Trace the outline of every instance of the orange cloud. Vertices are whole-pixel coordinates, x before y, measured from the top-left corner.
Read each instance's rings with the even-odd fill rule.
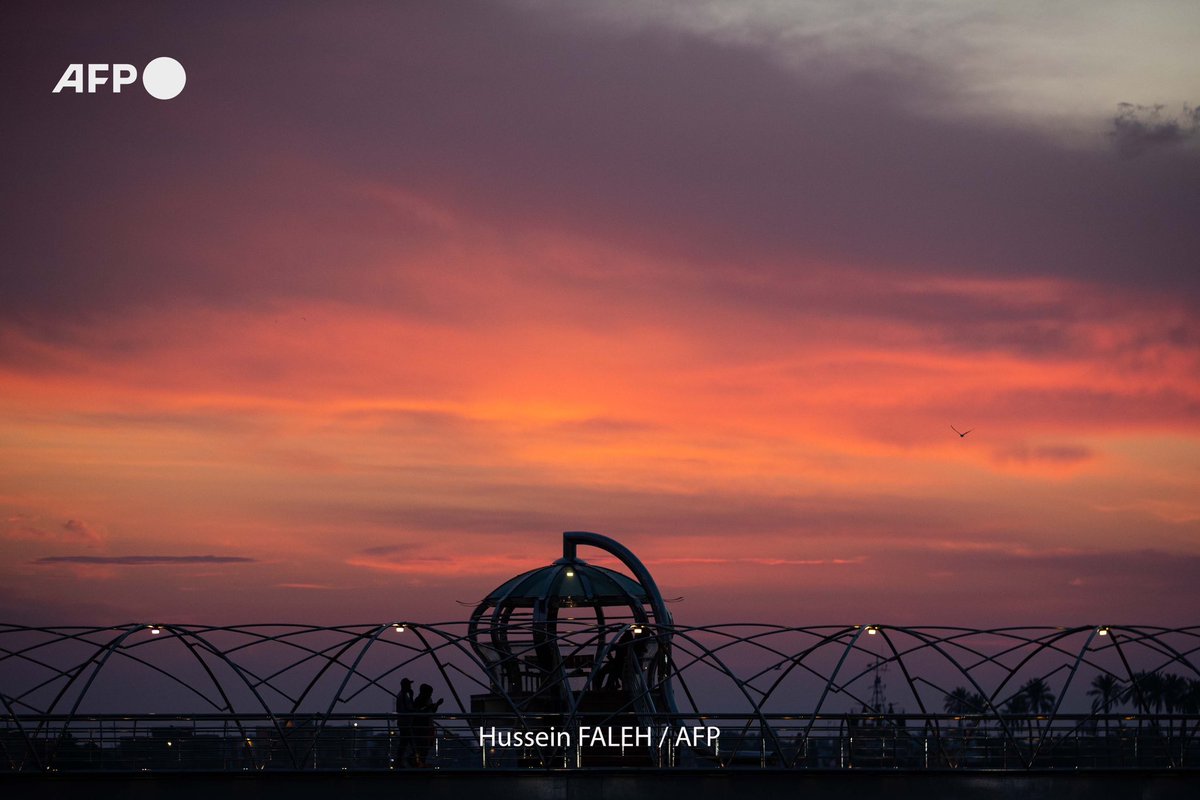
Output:
[[[807,262],[790,279],[723,268],[700,273],[691,264],[560,232],[468,233],[462,216],[405,189],[353,186],[345,189],[454,239],[427,240],[418,251],[351,253],[385,301],[351,296],[279,298],[257,304],[197,303],[136,307],[64,321],[52,337],[35,327],[2,323],[0,411],[8,455],[0,473],[14,565],[59,558],[67,541],[100,543],[100,528],[81,520],[105,519],[106,546],[133,553],[165,552],[164,543],[183,540],[189,552],[243,552],[257,561],[255,595],[339,586],[320,565],[337,565],[337,581],[369,583],[365,598],[415,579],[451,598],[547,561],[548,554],[521,555],[523,537],[588,526],[633,539],[646,560],[682,586],[705,582],[746,593],[782,591],[800,570],[807,584],[859,592],[887,582],[886,554],[902,546],[914,574],[951,573],[938,559],[1120,549],[1132,525],[1163,547],[1193,548],[1200,509],[1188,464],[1200,448],[1197,326],[1173,299],[1150,295],[1123,302],[1111,290],[1059,278],[970,280]],[[10,565],[3,575],[28,593],[51,592],[37,570]],[[40,523],[46,508],[78,509],[68,526]],[[267,244],[290,234],[269,221],[249,235]],[[369,551],[396,541],[425,543],[407,555]],[[997,530],[1015,532],[1016,544],[990,545]],[[113,564],[59,564],[58,569],[109,570]],[[976,428],[963,440],[949,424]],[[217,572],[204,580],[249,581]]]

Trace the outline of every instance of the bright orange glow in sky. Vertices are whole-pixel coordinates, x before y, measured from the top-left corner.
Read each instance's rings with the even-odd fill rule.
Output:
[[[194,78],[177,100],[53,96],[33,77],[17,99],[22,128],[7,120],[7,250],[0,329],[0,616],[14,622],[253,621],[447,620],[512,573],[554,560],[561,530],[592,529],[623,540],[647,561],[683,622],[1184,623],[1200,608],[1200,293],[1194,260],[1200,160],[1194,139],[1124,156],[993,121],[923,116],[912,109],[940,89],[915,75],[874,75],[859,103],[889,84],[905,96],[860,118],[841,87],[806,81],[749,43],[716,45],[696,33],[632,33],[563,15],[556,27],[501,4],[485,12],[534,52],[564,60],[558,84],[511,50],[483,41],[458,61],[401,43],[453,36],[465,12],[397,8],[327,31],[327,9],[299,14],[292,29],[330,38],[329,64],[289,63],[287,36],[262,45],[308,83],[303,94],[271,72],[231,80],[253,57],[222,25],[182,34],[172,43]],[[48,73],[83,39],[83,24],[42,31]],[[383,95],[345,87],[348,74],[397,74]],[[706,102],[670,91],[688,75],[710,89]],[[640,80],[616,68],[634,59]]]

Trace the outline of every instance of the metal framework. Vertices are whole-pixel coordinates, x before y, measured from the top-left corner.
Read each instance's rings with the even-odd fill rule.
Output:
[[[406,621],[336,626],[268,624],[221,626],[138,623],[107,627],[38,627],[0,624],[1,769],[306,769],[395,767],[395,696],[403,677],[429,683],[447,702],[434,718],[438,731],[431,760],[445,767],[592,766],[690,767],[1021,769],[1139,766],[1197,768],[1200,762],[1200,627],[1110,626],[991,628],[738,624],[695,626],[633,622],[602,624],[559,619],[549,643],[563,656],[524,696],[496,681],[496,664],[481,660],[470,621],[424,624]],[[480,727],[574,730],[580,726],[635,725],[656,731],[705,726],[720,730],[720,743],[706,747],[665,737],[653,746],[603,750],[574,747],[527,747],[505,751],[479,746]],[[598,687],[611,644],[637,629],[637,635],[669,644],[669,664],[618,706],[597,710],[583,700]],[[504,626],[504,638],[546,648],[546,630],[525,621]],[[647,710],[639,692],[661,697],[666,683],[679,707]],[[538,691],[569,699],[552,714],[528,700]],[[505,701],[482,711],[471,698],[484,696]],[[529,653],[518,649],[506,656],[529,666]]]

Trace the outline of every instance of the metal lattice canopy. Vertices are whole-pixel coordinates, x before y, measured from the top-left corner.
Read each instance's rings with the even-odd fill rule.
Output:
[[[284,741],[289,729],[304,724],[318,736],[337,714],[389,715],[402,677],[428,683],[447,701],[441,712],[468,721],[500,716],[519,726],[552,716],[563,727],[582,717],[646,721],[731,714],[763,733],[763,749],[784,765],[801,763],[809,744],[836,719],[844,731],[870,717],[874,726],[906,731],[914,723],[944,742],[951,730],[1005,743],[1029,767],[1063,734],[1126,725],[1169,733],[1180,754],[1188,752],[1200,728],[1200,626],[1100,625],[989,628],[919,627],[859,624],[796,627],[755,623],[689,626],[674,623],[645,567],[618,544],[594,534],[565,534],[563,559],[505,581],[478,604],[469,620],[427,624],[408,621],[332,626],[265,624],[218,626],[166,624],[155,620],[101,627],[0,625],[0,691],[6,734],[29,745],[101,715],[201,714],[223,719],[249,739],[252,724],[272,730]],[[632,575],[589,564],[576,555],[577,545],[596,546],[618,556]]]

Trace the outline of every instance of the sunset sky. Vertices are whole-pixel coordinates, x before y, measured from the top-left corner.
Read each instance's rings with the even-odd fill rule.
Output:
[[[620,539],[647,562],[682,623],[1185,624],[1200,613],[1200,57],[1200,4],[1181,2],[532,2],[4,5],[0,316],[0,621],[37,623],[431,621],[454,619],[505,578],[558,557],[562,530],[594,530]],[[87,96],[51,91],[71,62],[144,63],[163,54],[180,60],[189,78],[179,98],[155,101],[137,85]]]

